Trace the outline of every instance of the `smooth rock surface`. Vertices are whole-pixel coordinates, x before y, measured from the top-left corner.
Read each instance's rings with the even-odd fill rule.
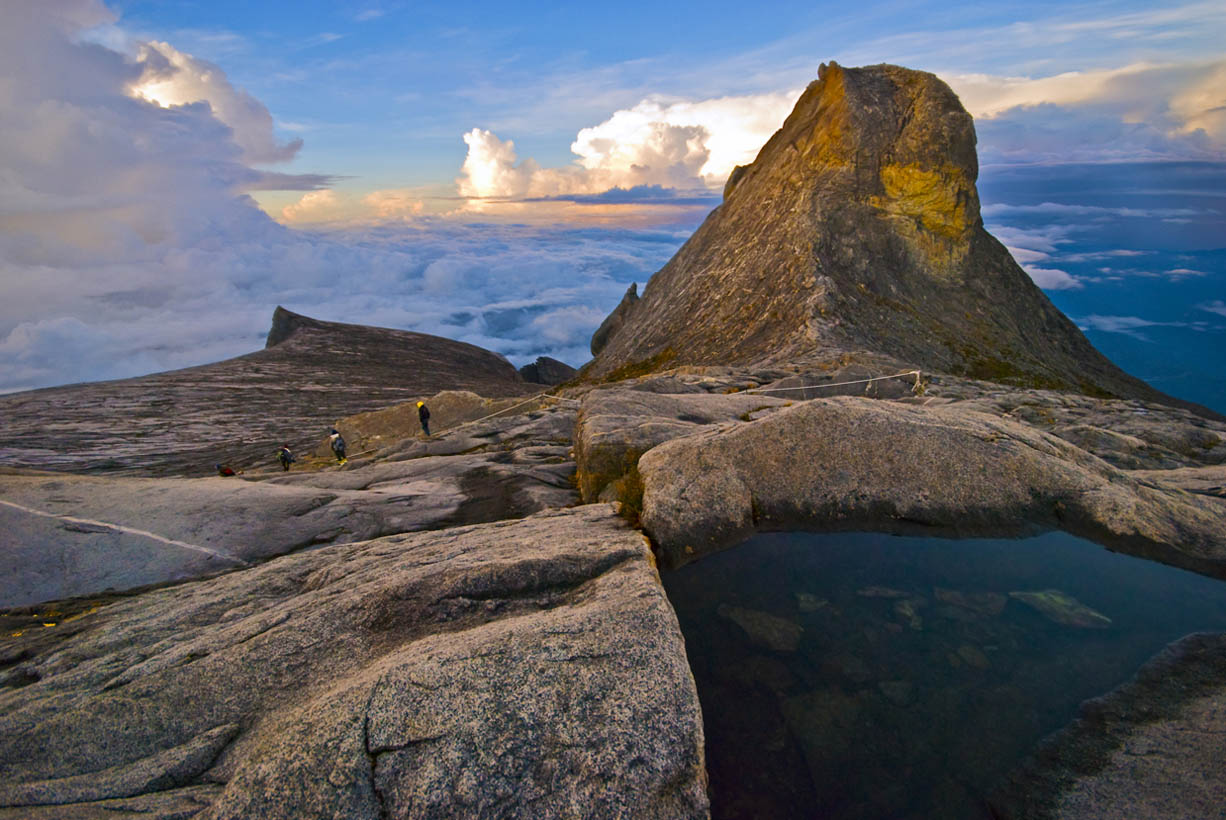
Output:
[[[694,433],[706,426],[737,421],[762,411],[787,405],[786,399],[754,394],[709,394],[705,392],[670,394],[631,389],[613,388],[589,392],[584,398],[579,413],[575,433],[575,452],[579,490],[585,502],[595,501],[604,489],[633,469],[641,455],[664,441]]]
[[[601,505],[506,522],[392,537],[287,556],[246,571],[121,599],[64,626],[0,640],[8,674],[0,699],[0,817],[90,818],[166,788],[198,788],[189,796],[152,806],[150,817],[224,818],[530,816],[678,818],[707,816],[701,718],[677,623],[660,587],[646,541]]]
[[[757,421],[703,432],[657,446],[637,461],[643,484],[642,523],[668,565],[679,566],[699,555],[732,546],[756,531],[792,529],[867,529],[948,536],[1010,536],[1056,527],[1116,549],[1220,577],[1226,576],[1226,500],[1188,493],[1152,480],[1138,481],[1071,444],[1014,421],[963,410],[846,397],[815,400],[777,411]]]

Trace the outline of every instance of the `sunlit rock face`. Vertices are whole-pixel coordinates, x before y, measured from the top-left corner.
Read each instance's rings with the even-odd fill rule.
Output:
[[[947,85],[932,74],[886,65],[849,69],[830,63],[800,97],[791,115],[749,166],[736,168],[727,183],[724,201],[679,252],[648,284],[638,302],[623,303],[587,374],[602,378],[621,369],[653,370],[685,364],[769,364],[864,350],[885,354],[928,369],[1026,386],[1076,390],[1093,394],[1158,398],[1159,393],[1114,367],[1038,289],[1001,244],[983,228],[975,183],[978,171],[973,120]]]

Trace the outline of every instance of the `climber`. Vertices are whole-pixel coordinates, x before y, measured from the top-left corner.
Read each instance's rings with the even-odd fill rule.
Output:
[[[346,464],[346,446],[343,438],[337,429],[331,428],[330,441],[331,447],[336,457],[339,464]]]
[[[231,466],[219,463],[214,465],[219,476],[228,477],[235,476],[237,473]]]
[[[284,471],[288,471],[290,468],[290,464],[297,460],[288,446],[289,445],[283,445],[278,452],[278,459]]]
[[[430,434],[429,427],[430,411],[423,401],[418,401],[417,404],[419,419],[423,432],[427,438]]]

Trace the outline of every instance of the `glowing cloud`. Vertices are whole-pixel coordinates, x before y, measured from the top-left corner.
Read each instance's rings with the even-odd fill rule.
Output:
[[[273,119],[266,107],[248,93],[233,86],[220,67],[182,52],[165,42],[147,42],[138,47],[137,62],[143,70],[139,80],[131,86],[131,94],[165,107],[207,102],[213,115],[232,129],[234,141],[243,149],[243,160],[252,163],[272,163],[290,161],[303,145],[301,138],[279,144],[274,133]]]
[[[736,165],[751,162],[764,142],[780,127],[799,92],[784,92],[753,96],[727,97],[695,102],[650,98],[629,109],[619,110],[602,123],[580,130],[570,149],[577,155],[576,164],[562,168],[543,168],[531,158],[519,161],[512,140],[504,141],[488,130],[474,129],[463,136],[469,149],[457,183],[461,196],[477,198],[519,198],[601,193],[615,188],[629,189],[641,186],[662,186],[674,189],[712,189],[720,187]]]

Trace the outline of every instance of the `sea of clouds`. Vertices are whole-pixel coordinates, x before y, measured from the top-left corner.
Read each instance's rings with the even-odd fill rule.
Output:
[[[0,391],[134,375],[219,360],[259,348],[276,304],[319,318],[412,329],[469,341],[499,351],[519,364],[547,354],[576,365],[584,363],[591,333],[632,281],[643,282],[670,257],[713,205],[731,168],[750,161],[789,111],[800,89],[702,100],[651,97],[577,133],[573,163],[550,168],[517,154],[513,140],[478,127],[458,136],[469,148],[456,180],[457,203],[447,212],[431,211],[409,191],[385,190],[346,200],[329,177],[279,171],[298,154],[302,141],[280,139],[266,106],[229,82],[223,69],[161,42],[117,42],[90,37],[115,16],[96,0],[7,4],[0,44]],[[1211,284],[1223,280],[1219,261],[1178,257],[1221,245],[1223,198],[1193,195],[1195,171],[1175,184],[1153,168],[1193,167],[1219,181],[1226,159],[1226,116],[1219,90],[1226,85],[1226,61],[1141,66],[1034,80],[973,75],[947,77],[977,119],[984,183],[985,219],[1042,288],[1072,297],[1141,275],[1201,284],[1182,295],[1185,310],[1216,322]],[[1086,329],[1133,334],[1186,319],[1135,315],[1121,295],[1104,310],[1081,311]],[[1128,212],[1116,192],[1099,204],[1087,191],[1145,166],[1145,200]],[[1161,270],[1135,256],[1137,230],[1110,231],[1129,222],[1167,226]],[[259,190],[301,190],[301,198],[272,219],[249,195]],[[1077,161],[1085,179],[1063,199],[1052,166]]]

